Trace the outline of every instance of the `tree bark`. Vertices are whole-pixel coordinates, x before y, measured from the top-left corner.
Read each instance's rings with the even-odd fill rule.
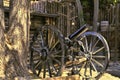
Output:
[[[99,0],[94,0],[94,10],[93,23],[93,30],[96,31],[97,31],[98,27],[97,25],[98,19],[99,7]]]
[[[80,22],[80,26],[83,26],[85,23],[83,15],[83,9],[81,3],[81,1],[80,0],[76,0],[77,5],[78,9],[78,15]]]
[[[5,43],[4,32],[5,26],[4,19],[4,15],[3,4],[3,0],[0,0],[0,77],[4,78],[5,77],[4,72],[5,68],[4,70],[5,60]]]
[[[9,25],[9,29],[6,34],[6,40],[7,38],[6,42],[7,52],[6,50],[7,55],[6,55],[8,59],[6,64],[5,67],[5,76],[6,80],[14,80],[14,78],[19,76],[20,77],[24,77],[28,80],[29,76],[27,68],[27,56],[29,49],[28,51],[28,46],[29,30],[30,24],[29,26],[30,20],[30,11],[29,6],[30,0],[10,0],[10,10]]]

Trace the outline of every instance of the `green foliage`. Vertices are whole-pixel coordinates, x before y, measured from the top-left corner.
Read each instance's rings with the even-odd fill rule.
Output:
[[[107,6],[111,4],[114,4],[120,2],[120,0],[99,0],[100,4],[99,2],[100,6],[100,8],[105,8],[103,7]],[[80,0],[82,4],[83,7],[85,8],[94,7],[94,0]]]
[[[82,4],[82,5],[84,8],[88,8],[95,3],[93,3],[93,0],[92,0],[80,0]]]
[[[116,0],[100,0],[100,9],[104,9],[105,7],[111,5],[109,4],[114,4]]]

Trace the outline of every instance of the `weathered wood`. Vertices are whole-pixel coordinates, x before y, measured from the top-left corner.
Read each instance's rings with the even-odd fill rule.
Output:
[[[32,11],[31,16],[35,16],[48,17],[58,17],[59,15],[58,14],[54,14],[42,13],[37,12],[33,12]]]
[[[93,23],[93,27],[94,31],[97,31],[98,30],[98,26],[97,25],[98,19],[99,7],[99,0],[94,0],[94,10]]]
[[[4,69],[5,64],[4,66],[5,60],[5,37],[4,32],[5,28],[4,17],[3,2],[3,0],[0,0],[0,77],[5,77],[4,73],[5,67]]]
[[[116,9],[116,17],[115,22],[116,26],[115,31],[115,52],[114,61],[118,61],[119,54],[118,51],[118,47],[119,49],[118,44],[119,44],[118,40],[119,34],[118,36],[119,31],[118,31],[120,26],[119,25],[119,16],[120,12],[119,14],[120,9],[119,11],[120,7],[120,4],[117,4]]]
[[[79,78],[82,78],[78,75],[71,75],[73,76],[68,76],[58,77],[48,78],[42,79],[43,80],[83,80]],[[34,80],[41,80],[41,79],[31,79]]]

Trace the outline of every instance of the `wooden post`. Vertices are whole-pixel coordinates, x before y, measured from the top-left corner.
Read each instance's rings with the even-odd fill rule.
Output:
[[[117,4],[116,7],[116,18],[115,25],[116,23],[115,34],[115,55],[114,60],[117,61],[118,61],[118,54],[119,56],[118,51],[118,47],[119,41],[118,43],[119,34],[118,36],[119,30],[118,32],[119,24],[119,10],[120,4]]]
[[[67,36],[71,35],[70,34],[70,12],[71,12],[69,7],[69,3],[67,3]]]
[[[99,0],[94,0],[94,11],[93,24],[93,30],[96,31],[97,31],[97,27],[99,26],[97,26],[98,18],[99,6]]]

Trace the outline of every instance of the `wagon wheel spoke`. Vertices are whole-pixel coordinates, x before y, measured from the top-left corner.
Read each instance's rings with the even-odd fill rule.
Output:
[[[46,70],[47,66],[46,68],[47,64],[47,62],[45,62],[45,64],[43,66],[43,78],[47,77],[46,76],[46,72],[48,72]]]
[[[84,74],[84,76],[87,76],[87,71],[88,67],[87,69],[88,63],[89,62],[86,62]]]
[[[90,60],[91,65],[96,73],[97,72],[98,72],[93,62],[91,61]]]
[[[55,55],[54,58],[61,58],[63,56],[61,55]]]
[[[40,42],[41,47],[44,47],[45,45],[45,41],[47,40],[44,40],[43,33],[44,32],[40,32],[41,37],[40,35],[41,40],[41,44]]]
[[[93,52],[96,46],[100,40],[98,39],[97,41],[93,40],[95,41],[93,46],[92,49]]]
[[[56,47],[59,42],[58,39],[52,46],[50,49],[50,51],[51,51]]]
[[[86,36],[85,36],[82,38],[85,51],[88,51],[88,41]]]
[[[98,33],[94,32],[85,32],[85,34],[84,32],[78,40],[78,44],[79,43],[80,47],[82,47],[83,50],[79,51],[77,56],[75,53],[74,57],[75,55],[74,59],[75,58],[74,60],[76,60],[80,58],[81,58],[81,56],[85,58],[86,59],[85,61],[78,64],[76,64],[76,65],[79,70],[81,77],[86,78],[91,77],[96,79],[100,78],[100,77],[106,69],[109,62],[110,57],[109,48],[107,43],[103,36]],[[80,43],[81,41],[83,44]]]
[[[100,59],[105,59],[107,57],[100,55],[94,55],[91,57],[95,58]]]
[[[51,54],[55,57],[61,57],[63,56],[59,54],[62,53],[62,50],[58,50],[60,51],[54,51],[56,52],[51,51],[50,54]]]
[[[42,64],[40,64],[39,69],[37,75],[38,76],[39,76],[42,70]]]
[[[92,51],[93,41],[93,39],[92,36],[90,42],[89,47],[89,51]]]
[[[64,44],[62,38],[63,40],[62,35],[55,27],[51,26],[42,26],[44,27],[40,28],[40,33],[39,31],[37,36],[32,43],[30,48],[32,49],[31,53],[30,54],[30,64],[32,65],[29,65],[33,68],[32,72],[33,70],[33,74],[34,74],[41,78],[41,79],[43,78],[50,77],[54,77],[58,76],[59,73],[59,77],[62,73],[62,66],[64,63],[63,64],[64,60],[64,46],[63,46]]]
[[[91,63],[89,64],[90,70],[90,76],[94,75],[92,73],[92,68]]]
[[[52,54],[54,55],[50,56],[51,59],[57,63],[55,64],[59,64],[60,66],[61,62],[62,55],[56,55]]]
[[[87,67],[88,67],[87,76],[90,77],[92,76],[92,67],[90,62],[89,60]]]
[[[84,67],[85,67],[86,63],[87,62],[83,62],[83,63],[79,71],[80,73],[81,71]]]
[[[105,47],[104,46],[98,49],[94,52],[92,53],[95,54],[103,50]]]
[[[57,59],[53,58],[53,62],[54,61],[57,63],[59,64],[56,66],[60,66],[61,64],[61,62]]]
[[[86,35],[85,37],[85,43],[86,51],[88,51],[88,41]]]
[[[52,77],[51,67],[49,61],[47,61],[48,71],[50,77]]]
[[[35,65],[34,70],[36,75],[39,76],[41,74],[44,63],[45,62],[43,62],[39,60]]]
[[[101,63],[94,59],[91,60],[94,62],[103,68],[104,68],[104,64],[103,66]]]
[[[41,52],[40,51],[39,47],[38,49],[33,46],[31,47],[33,51],[37,52]]]
[[[57,74],[57,67],[56,69],[55,65],[51,59],[50,58],[49,63],[52,68],[55,74],[56,72]]]
[[[39,67],[39,65],[43,64],[42,60],[39,60],[35,65],[34,69],[35,67],[35,69]]]
[[[53,47],[52,46],[52,43],[54,39],[55,34],[54,36],[54,34],[56,33],[52,32],[52,35],[50,39],[49,40],[49,48]]]

